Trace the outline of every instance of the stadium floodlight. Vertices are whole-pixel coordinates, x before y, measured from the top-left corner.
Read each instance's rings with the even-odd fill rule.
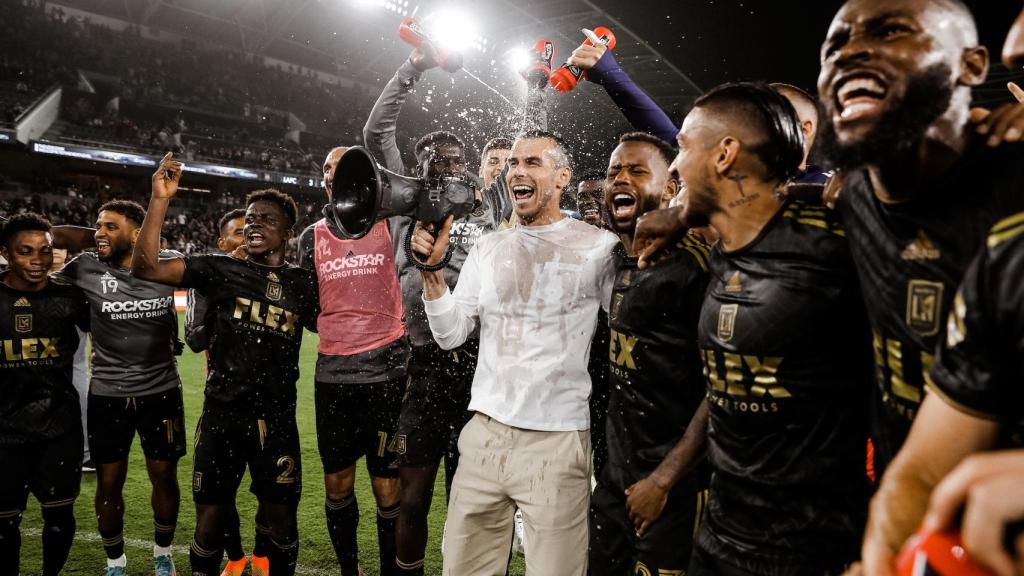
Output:
[[[410,5],[410,0],[351,0],[352,4],[361,9],[381,8],[394,13],[404,16],[408,16],[411,10]]]
[[[474,48],[479,51],[485,51],[488,41],[480,35],[478,26],[472,17],[463,11],[451,6],[438,9],[424,19],[424,25],[439,47],[447,50],[463,52],[469,48]]]
[[[519,46],[507,52],[505,60],[513,71],[518,72],[526,68],[531,64],[532,60],[529,50],[525,47]]]

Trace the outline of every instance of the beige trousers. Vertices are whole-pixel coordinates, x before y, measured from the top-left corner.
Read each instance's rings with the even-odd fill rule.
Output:
[[[513,533],[513,516],[516,506],[523,512],[525,537],[527,576],[566,576],[587,574],[588,514],[590,494],[590,431],[554,432],[530,431],[507,426],[478,412],[463,429],[458,442],[460,457],[451,492],[443,546],[443,574],[447,576],[505,576]]]

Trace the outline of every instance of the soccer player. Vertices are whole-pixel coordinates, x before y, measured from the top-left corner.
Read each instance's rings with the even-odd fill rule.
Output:
[[[929,391],[905,443],[883,480],[871,509],[871,519],[864,546],[865,573],[887,576],[895,573],[891,560],[904,539],[918,529],[935,485],[969,455],[1008,445],[1020,447],[1024,436],[1024,390],[1020,386],[1024,373],[1024,292],[1020,281],[1024,277],[1024,211],[998,222],[989,233],[984,250],[967,271],[963,282],[956,294],[948,320],[946,335],[930,374]],[[995,546],[972,537],[963,542],[971,554],[976,546],[998,575],[1014,573],[1005,554],[998,554],[1004,540],[1000,537]],[[992,531],[1000,527],[992,517],[979,517],[977,513],[963,515],[965,536],[974,536],[986,522]],[[1017,488],[1024,486],[1024,474],[1019,474]],[[1019,533],[1006,533],[1006,537],[1017,537]]]
[[[646,243],[651,231],[665,231],[682,222],[690,226],[710,226],[721,236],[711,255],[710,283],[702,310],[698,332],[708,388],[710,493],[687,574],[835,574],[856,558],[867,497],[864,470],[866,409],[870,380],[870,350],[854,265],[841,227],[823,207],[805,204],[778,194],[781,184],[796,174],[804,153],[798,119],[790,103],[770,87],[754,84],[723,85],[698,99],[678,135],[680,153],[673,165],[688,193],[683,207],[645,214],[637,229],[648,226],[644,244],[635,247],[649,263],[656,245]]]
[[[163,284],[197,289],[208,301],[209,365],[203,413],[196,430],[192,491],[196,507],[196,527],[190,550],[192,574],[218,575],[226,521],[247,466],[252,480],[250,489],[260,501],[251,569],[255,576],[290,576],[294,574],[299,545],[296,512],[301,493],[301,457],[295,412],[298,359],[303,327],[314,330],[318,311],[316,283],[311,273],[285,262],[285,249],[298,215],[294,200],[275,190],[254,191],[246,199],[245,247],[248,257],[245,261],[228,255],[206,255],[159,258],[159,232],[171,199],[177,191],[182,165],[166,154],[153,176],[149,210],[140,232],[131,264],[135,277]]]
[[[409,339],[412,349],[409,367],[409,381],[393,443],[401,480],[402,497],[396,532],[397,566],[402,574],[422,574],[427,538],[427,522],[434,482],[441,459],[445,456],[446,486],[450,486],[457,466],[458,451],[453,448],[454,439],[469,417],[467,409],[479,345],[476,335],[472,335],[456,349],[442,350],[431,336],[422,300],[422,281],[417,264],[409,259],[404,247],[414,223],[408,218],[398,218],[391,221],[398,243],[396,254]],[[481,172],[493,181],[480,194],[480,208],[453,224],[449,230],[452,256],[443,269],[447,281],[454,286],[470,250],[480,239],[504,225],[511,215],[510,195],[498,164],[506,155],[499,140],[487,149],[482,160]],[[378,99],[364,128],[364,140],[369,148],[383,159],[388,170],[407,174],[394,136],[403,103],[423,73],[437,64],[427,55],[415,49],[389,82]],[[415,145],[413,174],[430,179],[442,176],[463,176],[467,174],[465,146],[462,140],[450,132],[436,131],[423,136]],[[543,91],[533,82],[522,122],[546,125],[546,117],[543,113]]]
[[[409,354],[402,301],[391,231],[387,221],[377,222],[367,235],[357,240],[346,239],[329,216],[310,225],[299,238],[299,265],[316,275],[321,307],[317,323],[320,336],[315,383],[317,440],[323,466],[326,495],[325,510],[328,530],[343,576],[355,576],[360,573],[356,533],[360,513],[354,492],[356,462],[364,456],[377,502],[377,527],[380,562],[384,576],[395,571],[395,523],[399,510],[400,487],[389,444],[393,438],[406,382],[406,370]],[[334,196],[333,183],[338,162],[348,148],[338,147],[329,152],[323,164],[323,183],[329,202]]]
[[[208,308],[206,299],[194,289],[188,289],[187,294],[187,304],[185,322],[185,341],[193,352],[206,352],[209,346],[209,340],[206,328],[206,315]],[[224,545],[224,550],[229,560],[221,576],[240,576],[248,563],[242,546],[240,532],[240,521],[236,508],[232,505],[230,510],[226,511]],[[235,208],[223,214],[218,222],[219,235],[216,248],[223,254],[232,254],[244,241],[245,209]]]
[[[707,481],[703,464],[707,415],[701,357],[697,342],[697,324],[708,280],[708,247],[690,237],[685,237],[663,264],[654,269],[638,270],[631,242],[637,218],[651,210],[666,206],[676,194],[677,184],[668,171],[676,152],[667,143],[648,133],[635,132],[624,134],[610,157],[605,194],[612,227],[621,237],[626,253],[619,263],[609,314],[611,345],[605,349],[610,363],[607,437],[609,462],[598,478],[591,505],[590,575],[681,574],[686,571],[692,550],[694,528],[699,519]]]
[[[1004,530],[999,520],[1020,522],[1019,503],[1001,493],[1020,494],[1024,456],[967,456],[1002,445],[1010,438],[1019,446],[1024,433],[1019,389],[1021,348],[1024,344],[1024,308],[1018,283],[1024,268],[1024,211],[1001,220],[989,231],[983,251],[967,270],[947,319],[945,341],[939,344],[936,361],[931,368],[929,390],[908,437],[874,499],[863,551],[865,572],[886,575],[893,573],[892,559],[897,549],[924,518],[926,530],[949,529],[957,508],[969,489],[971,496],[962,517],[961,534],[972,557],[1002,576],[1012,573],[1011,562],[1004,550],[1004,542],[1013,536]],[[1024,10],[1007,36],[1003,52],[1004,63],[1012,67],[1024,63]],[[985,131],[985,136],[1002,134],[1009,140],[1011,123],[1002,122]],[[1024,551],[1024,537],[1015,535],[1018,567]],[[1018,161],[1009,177],[1018,183],[1023,175]],[[932,506],[929,516],[923,516],[930,493]],[[1019,88],[1011,84],[1011,91],[1020,100]],[[937,488],[937,481],[947,476]]]
[[[792,183],[803,184],[824,185],[831,174],[820,167],[809,162],[819,123],[818,103],[816,99],[801,88],[785,83],[773,83],[769,85],[789,100],[797,112],[804,141],[804,155],[798,174],[792,179]]]
[[[608,224],[607,209],[605,205],[604,198],[605,174],[600,171],[591,171],[583,174],[577,186],[577,208],[586,223],[599,228],[607,228]]]
[[[209,340],[205,328],[205,320],[207,309],[207,304],[205,299],[193,289],[187,292],[187,305],[185,323],[185,341],[193,352],[199,353],[208,350]],[[232,254],[240,245],[244,244],[245,208],[235,208],[222,215],[218,222],[219,236],[217,240],[217,249],[223,254]]]
[[[513,193],[518,226],[483,237],[468,254],[453,295],[442,271],[422,271],[423,299],[432,335],[443,350],[456,349],[480,329],[480,354],[472,384],[470,410],[476,412],[459,437],[460,464],[453,482],[444,541],[444,574],[504,574],[511,541],[514,505],[522,511],[527,542],[526,559],[528,573],[554,571],[564,575],[586,573],[587,517],[590,489],[589,407],[590,383],[585,364],[599,308],[608,304],[613,276],[612,250],[619,241],[610,233],[562,215],[557,202],[572,176],[568,153],[559,136],[535,130],[517,137],[510,156],[507,182]],[[450,217],[436,236],[419,227],[412,248],[428,267],[439,262],[448,249]]]
[[[107,576],[124,575],[127,563],[123,532],[125,504],[122,492],[128,471],[128,455],[136,432],[140,439],[152,488],[155,569],[158,576],[172,576],[175,572],[170,549],[178,517],[180,493],[177,477],[177,462],[185,453],[184,413],[181,386],[175,360],[178,324],[174,307],[173,288],[133,276],[130,270],[132,251],[146,212],[138,203],[115,199],[100,206],[96,222],[96,252],[84,252],[66,264],[56,276],[83,289],[91,307],[92,367],[87,413],[90,452],[97,469],[95,509],[107,559]]]
[[[875,449],[875,468],[880,477],[902,444],[920,407],[937,346],[945,337],[945,324],[958,284],[996,221],[1024,209],[1024,149],[1018,143],[991,147],[969,122],[970,90],[984,81],[988,65],[987,50],[979,45],[974,18],[961,0],[899,0],[884,3],[850,0],[837,12],[822,48],[818,85],[825,114],[818,133],[828,157],[844,172],[844,182],[836,205],[846,229],[873,331],[877,387],[872,436]],[[891,540],[886,547],[897,548],[903,541]]]
[[[43,576],[56,576],[61,572],[72,545],[76,527],[73,504],[80,490],[83,439],[78,395],[72,383],[73,360],[79,341],[78,329],[88,330],[88,304],[80,289],[48,276],[53,256],[49,222],[33,212],[10,217],[0,233],[0,252],[10,268],[0,274],[0,377],[4,385],[0,397],[0,456],[4,469],[0,483],[0,573],[14,575],[19,573],[21,536],[20,524],[29,493],[35,495],[42,509]]]

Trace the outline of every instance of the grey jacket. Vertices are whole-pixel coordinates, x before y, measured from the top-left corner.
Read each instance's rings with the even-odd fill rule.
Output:
[[[363,131],[365,145],[384,167],[399,174],[410,175],[403,162],[396,141],[397,120],[403,105],[421,74],[407,59],[385,87],[375,104]],[[454,222],[449,235],[449,242],[455,249],[444,271],[445,282],[452,288],[457,284],[459,274],[471,248],[481,236],[497,229],[500,224],[509,220],[512,213],[511,197],[503,172],[493,185],[482,192],[483,202],[481,209]],[[422,302],[422,278],[420,272],[408,258],[405,251],[406,236],[414,223],[408,217],[396,217],[388,221],[395,243],[395,259],[398,270],[409,338],[414,347],[430,344],[433,340]],[[530,87],[522,122],[522,129],[547,129],[547,119],[544,89]]]

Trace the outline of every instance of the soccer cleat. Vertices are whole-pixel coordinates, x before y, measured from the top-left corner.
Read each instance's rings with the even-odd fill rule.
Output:
[[[96,473],[96,466],[91,459],[90,459],[83,462],[82,467],[82,473]]]
[[[269,576],[269,558],[257,556],[253,553],[251,560],[251,572],[252,576]]]
[[[220,576],[242,576],[244,570],[247,564],[247,559],[243,555],[243,558],[236,560],[229,560]],[[254,567],[254,574],[255,572],[255,565]]]
[[[106,568],[105,576],[127,576],[127,572],[126,567],[122,566],[109,566],[109,564]]]
[[[172,557],[170,554],[163,555],[154,557],[155,571],[155,576],[177,576]]]

